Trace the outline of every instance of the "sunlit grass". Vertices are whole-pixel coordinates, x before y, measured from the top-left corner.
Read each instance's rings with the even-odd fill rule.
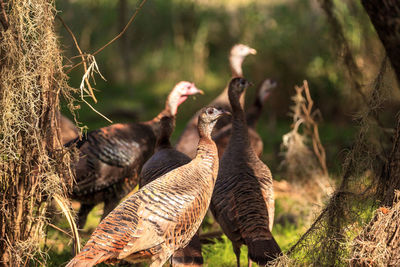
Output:
[[[215,240],[215,244],[208,244],[202,246],[202,250],[204,259],[208,266],[232,267],[236,266],[236,257],[234,253],[231,241],[224,235],[222,237],[222,241]],[[240,261],[242,266],[247,266],[247,247],[242,246],[241,251]]]

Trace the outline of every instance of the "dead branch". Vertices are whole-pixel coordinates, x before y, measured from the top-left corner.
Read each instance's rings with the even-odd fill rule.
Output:
[[[64,21],[61,16],[57,15],[57,18],[60,20],[64,27],[69,33],[73,39],[75,45],[79,53],[83,63],[84,69],[84,73],[86,73],[88,69],[87,66],[87,60],[83,54],[81,49],[79,45],[75,36],[72,31]],[[97,102],[97,100],[95,96],[92,88],[90,83],[89,82],[88,77],[87,79],[86,77],[85,82],[89,90],[89,93],[96,104]]]
[[[88,93],[90,95],[96,104],[97,100],[95,96],[91,85],[89,79],[91,76],[94,82],[94,78],[93,73],[95,72],[99,74],[101,78],[105,79],[101,74],[98,67],[95,59],[93,55],[87,54],[83,54],[75,36],[71,30],[61,17],[57,16],[58,18],[69,33],[73,39],[75,45],[82,59],[84,70],[85,71],[83,77],[80,87],[81,94],[81,100],[88,105],[91,109],[112,124],[112,121],[107,117],[95,109],[90,103],[85,100],[84,91]],[[85,87],[84,84],[86,84],[88,88],[88,91]],[[89,68],[86,64],[90,63]]]
[[[142,0],[142,1],[136,9],[134,13],[122,31],[116,36],[115,37],[92,54],[92,56],[95,56],[118,39],[124,34],[136,17],[139,12],[140,11],[147,0]],[[70,68],[71,69],[66,70],[66,74],[70,73],[71,71],[82,64],[83,64],[83,61],[79,62],[81,63],[78,63]]]
[[[296,86],[295,88],[297,93],[301,95],[303,91],[305,95],[305,101],[302,101],[301,108],[302,112],[300,116],[303,121],[303,125],[305,125],[305,131],[308,136],[310,136],[312,141],[314,154],[315,154],[317,158],[324,175],[328,177],[328,172],[326,164],[326,153],[324,148],[320,140],[319,132],[318,128],[318,124],[315,119],[316,114],[319,114],[318,110],[313,112],[313,101],[311,97],[310,92],[308,85],[308,83],[305,79],[303,82],[303,86],[301,87]]]

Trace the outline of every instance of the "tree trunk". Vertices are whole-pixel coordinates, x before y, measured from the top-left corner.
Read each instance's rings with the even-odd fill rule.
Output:
[[[400,1],[396,0],[361,0],[361,2],[369,16],[371,21],[375,28],[377,33],[385,48],[387,54],[395,71],[397,78],[398,82],[400,82],[400,19]]]
[[[69,155],[63,149],[58,128],[59,123],[57,116],[59,105],[59,93],[68,87],[62,68],[62,62],[54,29],[54,22],[55,12],[53,0],[33,0],[27,1],[9,0],[6,5],[2,5],[1,18],[3,29],[1,33],[0,52],[0,208],[0,261],[3,266],[28,266],[34,258],[44,263],[44,259],[40,258],[40,243],[43,239],[47,204],[53,195],[64,196],[71,182],[65,183],[68,179],[63,177],[69,169]]]

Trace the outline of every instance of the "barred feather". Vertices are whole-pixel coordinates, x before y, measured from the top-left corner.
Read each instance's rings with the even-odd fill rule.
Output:
[[[250,144],[248,136],[248,129],[246,124],[245,115],[239,101],[240,96],[248,85],[246,79],[238,78],[232,80],[229,87],[229,97],[233,112],[232,134],[227,148],[220,162],[220,169],[211,202],[210,208],[214,216],[221,226],[224,232],[232,242],[237,259],[238,267],[240,264],[239,259],[240,249],[240,245],[248,245],[249,253],[248,257],[259,264],[263,264],[276,257],[280,253],[280,249],[273,238],[271,233],[273,221],[274,207],[272,180],[271,172],[266,165],[258,158]]]
[[[208,108],[202,113],[199,128],[201,138],[198,147],[197,157],[188,163],[170,171],[144,186],[119,205],[100,223],[83,249],[67,266],[88,266],[105,261],[114,262],[122,259],[133,263],[148,260],[152,261],[152,266],[160,266],[177,250],[186,246],[197,231],[208,209],[218,170],[218,163],[217,148],[211,138],[211,132],[216,121],[223,113],[213,108]]]
[[[72,198],[81,202],[81,206],[78,216],[78,225],[82,228],[86,221],[87,216],[90,211],[95,205],[104,201],[104,209],[102,219],[117,205],[122,198],[135,188],[139,180],[139,173],[146,160],[153,154],[156,140],[160,133],[160,118],[167,117],[174,121],[178,106],[186,100],[188,95],[202,93],[202,91],[196,88],[193,83],[186,82],[182,81],[176,85],[170,93],[166,102],[165,109],[152,120],[140,123],[120,124],[114,124],[88,133],[82,140],[76,139],[65,145],[68,146],[75,144],[80,151],[80,158],[74,167],[76,175],[76,183],[73,189]]]
[[[160,137],[157,141],[156,152],[144,165],[141,172],[139,186],[142,187],[159,177],[172,170],[190,162],[191,160],[188,156],[172,148],[170,141],[170,137],[174,129],[174,122],[167,117],[163,117],[161,120],[161,133]],[[201,246],[198,231],[187,246],[176,251],[172,257],[172,266],[202,266],[203,262],[203,258],[201,252]]]

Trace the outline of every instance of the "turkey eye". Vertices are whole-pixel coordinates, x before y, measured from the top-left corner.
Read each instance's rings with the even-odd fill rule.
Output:
[[[210,109],[206,112],[210,115],[214,113],[214,110],[213,109]]]

